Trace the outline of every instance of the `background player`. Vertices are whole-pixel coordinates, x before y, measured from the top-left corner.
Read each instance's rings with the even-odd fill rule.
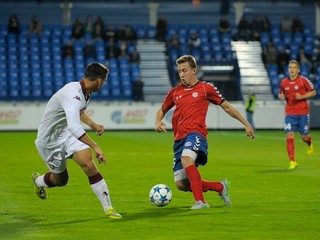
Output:
[[[204,199],[203,192],[210,191],[217,191],[223,200],[225,205],[231,205],[231,200],[229,190],[229,182],[227,179],[217,182],[202,180],[197,166],[207,164],[207,142],[206,138],[208,131],[205,123],[209,102],[218,105],[228,114],[238,120],[245,126],[247,135],[252,138],[254,137],[254,131],[245,118],[228,102],[223,97],[216,88],[211,84],[199,81],[196,77],[197,65],[194,57],[190,55],[184,55],[177,59],[176,62],[181,83],[169,91],[161,107],[156,114],[155,127],[155,131],[160,132],[166,132],[166,126],[162,120],[167,112],[175,106],[175,108],[172,119],[172,123],[174,135],[174,179],[178,189],[184,191],[192,191],[195,201],[191,209],[195,209],[210,208]]]
[[[280,100],[286,100],[284,130],[286,134],[286,140],[287,150],[290,162],[289,169],[295,169],[298,165],[295,160],[295,156],[294,151],[295,147],[294,140],[296,131],[299,131],[302,139],[307,145],[307,154],[312,155],[314,152],[314,148],[311,136],[309,132],[310,130],[310,124],[309,107],[306,99],[316,96],[316,91],[311,81],[304,77],[299,75],[300,69],[299,63],[295,60],[290,60],[289,65],[288,72],[290,77],[282,79],[280,85],[279,92],[278,96]]]
[[[85,123],[100,136],[104,131],[104,126],[94,122],[85,112],[90,100],[90,94],[94,92],[98,92],[105,82],[109,73],[109,69],[101,64],[93,62],[86,69],[84,77],[78,82],[72,82],[67,84],[52,96],[47,105],[39,127],[35,143],[41,157],[45,162],[50,171],[42,175],[36,172],[32,176],[34,183],[35,192],[41,199],[45,199],[47,195],[45,188],[66,185],[68,181],[68,172],[66,166],[68,157],[73,159],[82,169],[88,177],[89,182],[92,189],[100,201],[107,217],[117,219],[122,217],[113,208],[111,202],[108,188],[106,183],[102,176],[99,172],[92,158],[90,148],[92,148],[99,163],[106,163],[106,159],[100,147],[87,135],[80,122]]]

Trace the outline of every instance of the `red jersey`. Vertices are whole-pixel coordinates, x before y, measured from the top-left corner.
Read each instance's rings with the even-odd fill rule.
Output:
[[[162,106],[162,110],[166,112],[170,110],[174,106],[176,107],[173,114],[172,121],[172,125],[174,133],[174,141],[182,139],[192,132],[196,132],[201,134],[205,139],[208,132],[206,122],[206,117],[208,109],[209,103],[220,105],[224,100],[223,96],[219,92],[215,86],[209,83],[203,82],[199,82],[191,87],[187,87],[181,84],[177,86],[170,90],[165,98]]]
[[[309,107],[306,99],[298,100],[296,99],[295,94],[297,93],[304,94],[315,89],[311,81],[305,77],[298,75],[296,79],[295,80],[291,80],[288,78],[283,78],[280,84],[279,93],[285,93],[286,103],[285,113],[288,115],[302,115],[309,114]]]

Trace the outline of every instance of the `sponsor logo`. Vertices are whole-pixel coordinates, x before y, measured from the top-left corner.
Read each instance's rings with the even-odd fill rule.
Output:
[[[22,111],[20,110],[3,110],[5,111],[0,111],[0,124],[15,124],[19,123],[19,118],[21,115]]]
[[[75,99],[79,101],[81,101],[80,97],[79,96],[76,96],[72,98]]]
[[[111,114],[111,118],[112,122],[117,123],[115,124],[120,124],[122,121],[121,111],[115,111]]]
[[[102,194],[103,197],[108,198],[109,195],[105,190]]]
[[[130,110],[125,113],[123,121],[125,123],[145,123],[146,121],[146,116],[148,112],[148,110],[146,109],[139,109],[137,110]]]
[[[148,113],[148,110],[146,109],[139,109],[135,110],[129,110],[125,112],[119,111],[115,111],[111,114],[111,118],[114,123],[119,124],[136,124],[145,123],[146,121],[146,117]]]

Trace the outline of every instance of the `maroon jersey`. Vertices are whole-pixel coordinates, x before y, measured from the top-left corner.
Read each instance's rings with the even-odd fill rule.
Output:
[[[290,80],[289,78],[285,78],[282,80],[280,84],[279,93],[283,93],[285,94],[286,102],[286,107],[285,111],[287,115],[300,115],[309,114],[309,107],[306,99],[298,100],[296,99],[295,94],[297,93],[304,94],[310,91],[314,90],[314,86],[310,80],[302,76],[298,75],[296,79],[294,80]]]
[[[219,92],[216,87],[211,84],[204,82],[199,82],[191,87],[187,87],[181,84],[177,86],[170,90],[164,100],[162,107],[163,111],[167,112],[169,110],[174,106],[176,107],[173,114],[172,121],[172,125],[174,133],[174,141],[182,139],[192,132],[196,132],[201,134],[205,139],[208,131],[206,124],[206,117],[208,109],[209,103],[220,105],[224,100],[223,96]]]

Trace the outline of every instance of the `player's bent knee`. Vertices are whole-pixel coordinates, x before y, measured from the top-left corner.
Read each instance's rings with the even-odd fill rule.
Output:
[[[176,182],[176,188],[181,191],[185,191],[185,192],[189,191],[189,186],[188,186],[182,182]]]
[[[57,186],[63,186],[67,185],[68,181],[68,178],[61,178],[63,179],[59,179],[57,182]]]
[[[56,174],[52,174],[53,180],[53,184],[56,186],[63,186],[67,185],[69,177],[67,171],[62,172],[64,173]]]

